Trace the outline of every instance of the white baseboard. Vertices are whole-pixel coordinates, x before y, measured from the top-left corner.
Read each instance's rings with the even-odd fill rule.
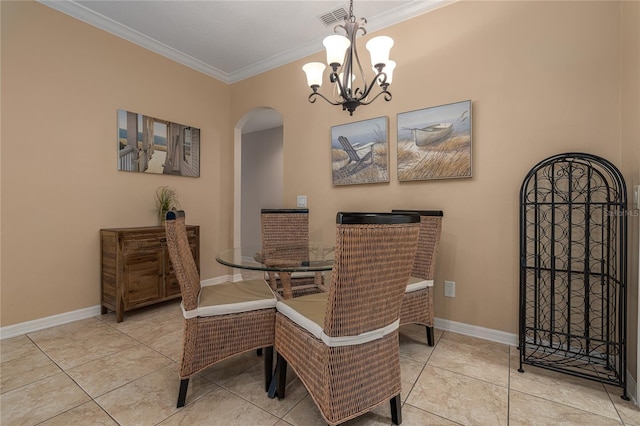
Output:
[[[71,322],[89,318],[100,315],[101,310],[99,305],[94,306],[52,316],[3,327],[0,327],[0,340],[21,335],[32,332]],[[483,339],[511,345],[517,345],[517,335],[453,321],[435,318],[435,328],[476,337]],[[241,274],[235,274],[206,279],[201,282],[202,286],[214,285],[230,281],[237,281],[242,279]]]
[[[513,346],[518,346],[518,335],[501,331],[463,323],[437,318],[435,318],[434,324],[434,328],[466,335]]]
[[[638,396],[637,391],[638,391],[636,382],[629,371],[627,369],[627,395],[634,404],[634,405],[638,406],[639,401],[638,400]]]
[[[231,281],[234,277],[230,275],[226,275],[213,278],[212,278],[201,281],[201,286],[206,286],[219,284]]]
[[[94,306],[73,311],[42,318],[0,328],[0,340],[18,336],[32,332],[71,322],[94,317],[101,314],[101,306],[99,305]]]
[[[8,326],[0,327],[0,340],[18,336],[48,328],[64,324],[97,316],[101,314],[101,305],[94,306],[73,311],[42,318]],[[200,282],[204,286],[217,284],[229,281],[232,277],[228,275],[209,279]]]
[[[101,313],[100,305],[90,307],[17,324],[4,327],[0,327],[0,340],[9,338],[72,322],[97,316]],[[518,335],[501,331],[439,318],[435,318],[434,328],[466,335],[513,346],[518,346]],[[201,282],[202,286],[214,285],[230,281],[237,281],[243,278],[239,274],[233,274],[208,279]],[[637,394],[637,384],[628,370],[627,373],[627,393],[634,404],[638,405]]]

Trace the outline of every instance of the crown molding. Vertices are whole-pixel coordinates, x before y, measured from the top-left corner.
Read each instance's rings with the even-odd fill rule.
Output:
[[[323,36],[306,43],[294,49],[289,50],[233,72],[229,74],[229,79],[230,83],[234,83],[292,62],[318,53],[324,50],[322,42],[325,36]],[[371,18],[372,24],[369,19],[366,25],[367,32],[374,32],[399,23],[452,3],[458,0],[414,0],[408,5],[398,7],[384,14]],[[329,35],[330,31],[326,33]]]
[[[217,68],[192,57],[94,11],[72,0],[36,0],[40,3],[100,29],[122,38],[133,43],[228,84],[232,84],[322,51],[322,38],[316,39],[302,45],[230,73],[226,73]],[[369,32],[377,31],[387,27],[415,17],[451,3],[456,0],[414,0],[410,4],[398,7],[384,14],[372,18],[373,24],[367,22],[367,28]]]
[[[38,2],[68,15],[81,21],[96,27],[140,46],[219,80],[226,83],[231,82],[228,74],[218,69],[147,36],[141,33],[87,8],[72,0],[37,0]]]

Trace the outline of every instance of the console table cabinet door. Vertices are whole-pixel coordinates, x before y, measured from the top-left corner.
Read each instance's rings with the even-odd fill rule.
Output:
[[[125,306],[132,308],[163,298],[163,255],[162,251],[155,252],[136,254],[128,254],[124,256],[124,282],[127,283],[125,295]]]
[[[164,227],[154,227],[101,229],[101,287],[102,293],[101,300],[103,315],[110,309],[115,311],[117,323],[123,320],[125,311],[180,297],[180,289],[172,267],[167,247]],[[190,245],[199,271],[199,226],[187,225],[187,232]]]

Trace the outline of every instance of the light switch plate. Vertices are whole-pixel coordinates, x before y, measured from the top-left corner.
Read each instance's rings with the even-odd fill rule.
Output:
[[[297,198],[297,207],[302,208],[306,208],[307,206],[307,199],[306,195],[298,195]]]
[[[636,185],[634,188],[633,198],[634,202],[633,201],[634,209],[640,209],[640,185]]]

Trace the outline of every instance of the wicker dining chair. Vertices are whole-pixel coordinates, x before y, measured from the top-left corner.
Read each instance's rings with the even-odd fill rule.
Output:
[[[199,274],[189,246],[185,225],[185,215],[183,211],[169,211],[166,215],[165,227],[169,254],[182,295],[181,307],[185,321],[183,337],[183,350],[180,371],[180,384],[177,408],[184,406],[190,377],[202,370],[229,357],[249,351],[266,348],[264,358],[265,392],[272,379],[275,311],[276,298],[269,286],[263,279],[249,280],[201,287]]]
[[[262,242],[261,263],[277,263],[283,254],[287,257],[283,260],[288,260],[292,258],[304,259],[309,256],[309,209],[261,209],[261,228]],[[319,292],[318,283],[322,283],[322,272],[296,272],[291,275],[292,294],[296,296]],[[282,292],[281,280],[276,272],[268,272],[267,277],[272,290]]]
[[[276,317],[275,346],[277,355],[276,374],[276,395],[284,399],[287,365],[291,366],[308,391],[327,423],[335,425],[361,415],[383,403],[390,401],[393,424],[401,424],[401,387],[398,328],[400,307],[416,249],[419,230],[419,216],[415,214],[404,215],[388,213],[337,213],[336,247],[331,281],[327,292],[278,301]]]
[[[434,324],[433,289],[437,250],[441,235],[443,212],[439,210],[391,210],[396,213],[407,212],[414,212],[419,214],[421,219],[420,232],[418,243],[418,248],[403,300],[400,316],[400,324],[418,324],[426,327],[427,342],[428,346],[434,346]]]

